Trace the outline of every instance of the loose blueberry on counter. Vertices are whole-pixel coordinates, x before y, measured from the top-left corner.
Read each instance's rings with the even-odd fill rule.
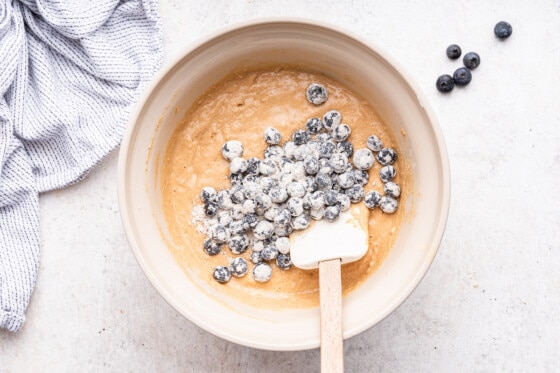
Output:
[[[494,34],[500,39],[506,39],[510,37],[512,33],[512,27],[509,23],[504,21],[500,21],[495,25],[494,30]]]
[[[328,98],[328,93],[326,88],[322,85],[314,82],[310,84],[307,88],[306,94],[307,100],[311,103],[315,105],[320,105],[324,103]]]
[[[454,59],[458,59],[461,56],[462,52],[461,47],[456,44],[452,44],[447,47],[446,52],[447,57],[454,60]]]
[[[384,188],[385,194],[392,197],[396,198],[400,196],[401,192],[400,186],[394,182],[390,181],[390,182],[385,183]]]
[[[260,263],[255,265],[252,272],[254,280],[262,283],[266,282],[270,280],[272,275],[272,268],[266,263]]]
[[[347,141],[342,141],[337,143],[336,142],[335,150],[340,153],[345,155],[350,158],[353,154],[354,150],[353,144]]]
[[[382,198],[381,194],[374,190],[367,193],[364,199],[364,203],[368,209],[373,209],[380,205],[379,204]]]
[[[250,259],[252,263],[257,264],[263,262],[263,259],[261,253],[258,251],[252,251],[250,255]]]
[[[383,143],[379,138],[379,137],[375,135],[371,135],[367,138],[366,143],[367,146],[371,151],[376,152],[380,151],[383,147]]]
[[[217,192],[216,191],[213,187],[207,186],[202,189],[200,196],[202,202],[205,203],[215,200],[217,196]]]
[[[439,92],[446,93],[450,92],[454,89],[455,83],[452,76],[448,75],[449,74],[446,74],[439,76],[436,82],[436,87]]]
[[[392,214],[393,213],[397,210],[398,204],[397,200],[393,197],[386,195],[381,198],[379,205],[381,209],[384,213]]]
[[[340,124],[340,125],[333,129],[333,139],[338,142],[345,141],[349,136],[351,132],[351,131],[350,127],[346,124]]]
[[[480,61],[480,57],[477,53],[473,52],[468,52],[463,58],[463,63],[465,67],[471,70],[476,68],[480,65],[481,59]],[[457,84],[457,81],[455,81],[455,75],[454,78],[455,84]]]
[[[392,164],[396,161],[398,157],[396,151],[392,148],[384,148],[379,151],[377,155],[377,159],[381,165],[388,165]]]
[[[235,235],[231,237],[228,243],[228,247],[229,246],[232,253],[237,255],[241,254],[246,251],[249,245],[249,241],[248,237],[244,234],[238,234],[240,235]]]
[[[309,226],[310,222],[310,217],[306,214],[301,214],[293,219],[291,223],[292,228],[295,230],[301,230],[305,229]]]
[[[280,132],[276,129],[272,127],[267,127],[264,132],[264,139],[267,144],[271,145],[275,145],[279,144],[281,140],[281,136]]]
[[[205,203],[204,206],[204,211],[207,217],[215,217],[219,209],[217,203],[208,201],[210,202]]]
[[[234,259],[231,263],[229,268],[231,275],[238,277],[241,277],[247,274],[248,270],[248,264],[246,260],[243,258],[239,257]]]
[[[469,69],[465,67],[461,67],[463,68],[459,68],[454,72],[453,77],[454,83],[459,86],[465,86],[469,84],[472,79],[472,75]]]
[[[371,150],[366,148],[362,148],[355,151],[353,158],[353,163],[355,167],[359,170],[369,170],[373,166],[375,159],[373,154]]]
[[[206,238],[203,244],[203,248],[206,253],[207,254],[211,256],[217,255],[221,251],[222,245],[222,244],[216,242],[210,238]]]
[[[342,117],[341,113],[335,110],[329,110],[324,114],[323,119],[323,123],[325,128],[332,131],[335,128],[341,123]]]
[[[276,263],[279,268],[284,270],[288,270],[292,267],[292,263],[291,258],[289,254],[284,254],[280,253],[276,259]]]
[[[309,141],[311,137],[309,132],[304,130],[297,130],[293,133],[292,137],[292,141],[293,141],[295,145],[300,145],[305,144]]]
[[[315,134],[319,133],[323,127],[323,123],[320,118],[319,118],[314,117],[309,119],[306,123],[306,127],[308,132]]]
[[[241,142],[236,140],[232,140],[228,141],[223,145],[221,150],[222,154],[225,159],[230,161],[234,158],[237,157],[241,157],[243,153],[243,147]]]
[[[290,250],[290,241],[288,237],[280,237],[276,240],[275,245],[281,255],[282,254],[289,254]]]
[[[388,165],[382,167],[379,172],[380,179],[385,183],[392,181],[396,176],[396,170],[392,165]]]
[[[365,198],[364,197],[365,192],[364,191],[363,186],[359,185],[353,185],[353,186],[345,190],[344,192],[350,199],[351,203],[356,203],[361,201]]]
[[[228,282],[231,278],[231,274],[229,269],[227,267],[223,266],[218,266],[214,268],[213,273],[213,278],[220,283],[224,283]]]
[[[336,205],[332,205],[334,206],[328,206],[325,210],[325,214],[324,216],[326,220],[332,221],[336,220],[339,217],[340,213],[340,206]]]

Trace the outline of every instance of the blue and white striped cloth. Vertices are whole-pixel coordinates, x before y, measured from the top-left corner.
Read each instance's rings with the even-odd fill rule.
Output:
[[[38,195],[42,192],[63,187],[80,180],[107,154],[119,144],[133,103],[163,61],[163,40],[157,0],[0,0],[0,327],[16,332],[21,328],[25,320],[24,313],[35,285],[39,265],[40,237]]]

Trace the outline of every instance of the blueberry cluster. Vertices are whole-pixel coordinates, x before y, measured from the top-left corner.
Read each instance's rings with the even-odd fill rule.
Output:
[[[252,272],[254,281],[263,282],[270,280],[272,273],[271,262],[275,262],[276,267],[286,271],[292,267],[289,236],[294,231],[306,229],[313,220],[337,220],[341,211],[349,210],[351,203],[364,202],[369,209],[379,207],[385,213],[394,213],[398,206],[397,200],[401,192],[399,185],[394,182],[396,171],[393,165],[398,158],[395,149],[385,146],[377,136],[371,135],[367,140],[366,147],[354,151],[354,145],[347,141],[351,131],[350,127],[342,122],[341,112],[329,109],[322,118],[310,118],[305,123],[305,129],[297,130],[281,146],[282,134],[273,127],[266,127],[263,138],[267,145],[262,158],[243,158],[244,149],[241,142],[234,140],[227,141],[222,147],[221,151],[224,158],[229,161],[231,188],[218,191],[209,186],[203,188],[200,195],[207,227],[203,249],[207,255],[218,255],[226,245],[234,256],[250,251],[249,260],[254,264]],[[217,266],[213,272],[214,279],[221,283],[229,282],[231,276],[242,277],[249,273],[249,263],[242,257],[237,257],[227,266]],[[383,166],[378,174],[384,185],[384,196],[377,191],[365,192],[364,187],[369,181],[369,170],[377,160]],[[308,87],[307,96],[314,105],[320,105],[327,96],[327,91],[322,85],[314,83]]]
[[[438,77],[436,83],[436,87],[440,92],[445,93],[451,92],[455,86],[465,86],[469,84],[472,79],[472,75],[471,71],[477,68],[480,64],[480,56],[474,52],[467,52],[463,58],[463,67],[456,69],[452,76],[448,74],[444,74]],[[494,34],[501,40],[508,38],[512,33],[512,28],[509,23],[502,21],[495,25]],[[452,44],[447,47],[446,52],[447,57],[453,60],[458,59],[462,53],[461,47],[456,44]]]

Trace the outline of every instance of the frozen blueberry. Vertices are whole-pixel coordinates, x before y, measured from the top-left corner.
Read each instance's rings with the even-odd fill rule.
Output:
[[[500,39],[506,39],[510,37],[512,33],[512,27],[509,23],[504,21],[500,21],[495,25],[494,30],[494,34]]]
[[[370,169],[373,165],[375,161],[374,155],[371,150],[366,148],[362,148],[355,151],[353,158],[353,163],[355,167],[359,170],[366,170]]]
[[[260,162],[259,167],[259,172],[264,176],[270,176],[276,173],[277,169],[276,163],[271,159],[269,158],[265,158]]]
[[[223,145],[221,150],[222,154],[225,159],[230,161],[234,158],[237,157],[241,157],[243,153],[243,147],[241,142],[236,140],[232,140],[228,141]]]
[[[225,283],[229,281],[231,277],[231,275],[230,271],[227,267],[223,266],[218,266],[214,268],[213,273],[213,278],[217,281],[221,283]]]
[[[248,270],[248,264],[246,260],[244,258],[238,257],[233,260],[230,264],[230,273],[234,276],[238,277],[242,277],[247,274]]]
[[[312,209],[318,209],[322,207],[326,204],[325,197],[325,192],[321,191],[316,191],[311,194],[309,198],[309,202],[311,206]]]
[[[237,204],[241,204],[245,199],[244,192],[244,188],[240,185],[235,185],[231,188],[230,193],[230,198],[233,203]]]
[[[332,181],[331,177],[327,174],[322,172],[319,172],[316,176],[315,178],[319,189],[328,189],[332,188]]]
[[[480,64],[481,60],[480,61],[480,57],[477,53],[473,52],[468,52],[470,53],[465,54],[463,58],[463,62],[464,66],[470,70],[477,68]],[[457,82],[455,75],[454,73],[454,78],[455,84],[460,85],[462,85]]]
[[[454,89],[455,83],[452,76],[451,76],[447,74],[442,74],[444,75],[439,76],[436,82],[436,87],[439,92],[446,93],[450,92]]]
[[[253,273],[253,277],[255,281],[263,283],[268,281],[271,279],[272,273],[272,268],[266,263],[259,263],[254,266],[252,273]]]
[[[372,209],[373,209],[378,206],[380,202],[382,197],[380,193],[374,190],[369,192],[365,195],[364,202],[367,208]]]
[[[325,211],[325,216],[324,216],[326,220],[333,221],[337,219],[339,217],[340,213],[340,206],[336,205],[332,205],[334,206],[328,206]]]
[[[243,218],[243,226],[244,230],[250,230],[255,228],[259,221],[259,219],[257,215],[250,213],[251,214],[246,214]]]
[[[225,227],[223,225],[217,224],[210,228],[210,235],[212,239],[218,243],[224,243],[228,241],[230,237],[230,231]]]
[[[291,268],[292,267],[292,263],[291,258],[289,254],[284,254],[280,253],[276,259],[276,263],[278,267],[284,270],[287,270]]]
[[[204,209],[206,216],[211,217],[217,216],[216,215],[219,209],[217,203],[208,201],[208,202],[204,204]]]
[[[271,145],[275,145],[279,144],[281,140],[281,136],[280,132],[276,129],[272,127],[266,127],[264,131],[264,139],[267,144]]]
[[[286,207],[289,211],[293,217],[295,217],[303,213],[304,208],[303,207],[303,200],[302,198],[292,197],[287,201],[286,206]]]
[[[214,201],[216,199],[217,195],[216,191],[213,187],[207,186],[202,189],[200,196],[201,202],[206,203],[210,201]]]
[[[287,191],[286,188],[284,188],[280,186],[275,186],[270,189],[269,193],[268,193],[270,197],[272,202],[277,203],[281,203],[287,200],[289,196]]]
[[[315,118],[310,118],[306,123],[306,127],[308,132],[315,134],[319,133],[323,127],[323,124],[320,118],[313,117]]]
[[[233,204],[230,197],[230,191],[228,190],[222,190],[217,193],[216,202],[217,203],[219,208],[225,210],[229,210],[232,208],[232,204]]]
[[[238,234],[240,235],[235,235],[231,237],[228,243],[228,247],[229,246],[232,253],[237,255],[241,254],[246,251],[249,245],[249,241],[248,237],[244,234]]]
[[[382,167],[379,172],[380,179],[385,183],[392,181],[395,177],[396,176],[396,172],[395,168],[391,165],[387,165]]]
[[[217,215],[217,219],[219,224],[224,226],[227,227],[233,220],[231,212],[227,210],[221,210],[223,211],[219,211]]]
[[[456,70],[453,74],[453,78],[454,82],[457,86],[465,86],[469,84],[472,79],[472,75],[469,69],[465,67],[461,67]]]
[[[447,57],[454,60],[459,58],[461,56],[462,52],[461,47],[456,44],[452,44],[447,47],[446,52]]]
[[[236,220],[229,224],[229,230],[232,235],[237,235],[243,233],[245,230],[244,225],[242,220]]]
[[[234,174],[246,172],[248,166],[246,160],[240,157],[236,157],[231,160],[230,165],[230,173]]]
[[[292,137],[292,141],[293,141],[295,145],[301,145],[307,143],[310,139],[310,133],[304,130],[297,130],[293,133]]]
[[[334,144],[331,140],[320,143],[318,150],[320,159],[321,158],[330,158],[334,152],[336,147],[335,142]]]
[[[274,225],[270,222],[266,220],[261,220],[254,229],[253,232],[255,238],[261,240],[263,240],[272,236],[274,229]]]
[[[307,88],[306,93],[307,100],[311,103],[315,105],[320,105],[324,103],[328,98],[328,93],[326,88],[322,85],[314,82],[310,84]]]
[[[387,165],[392,164],[396,161],[398,157],[396,151],[392,148],[384,148],[379,151],[377,155],[377,159],[381,165]]]
[[[312,175],[316,174],[319,170],[319,161],[316,157],[312,155],[308,155],[303,161],[304,169],[307,174]]]
[[[351,200],[350,200],[349,196],[343,193],[338,193],[337,198],[338,203],[341,211],[345,211],[349,209],[351,204]]]
[[[290,241],[288,237],[281,237],[276,240],[275,245],[279,252],[279,253],[284,254],[288,254],[290,251]]]
[[[360,185],[355,185],[345,190],[344,192],[350,199],[352,203],[356,203],[359,202],[364,199],[364,190],[362,186]]]
[[[350,158],[353,154],[354,150],[353,144],[347,141],[342,141],[337,143],[336,142],[335,150],[340,153],[345,155]]]
[[[349,188],[355,184],[356,180],[354,173],[350,170],[347,171],[338,175],[338,184],[341,188],[345,189]]]
[[[319,207],[321,208],[311,208],[309,213],[311,218],[315,220],[321,220],[323,219],[325,215],[326,209],[324,206]]]
[[[384,190],[384,191],[386,195],[396,198],[400,196],[401,192],[400,186],[392,181],[385,183]]]
[[[374,152],[378,152],[379,151],[383,148],[383,144],[379,137],[375,135],[371,135],[367,138],[366,143],[368,148]]]
[[[292,228],[296,230],[301,230],[305,229],[309,226],[310,222],[309,216],[305,214],[300,214],[300,215],[294,218],[291,223]]]
[[[299,198],[303,197],[306,193],[306,183],[303,181],[295,181],[291,183],[287,186],[287,190],[288,194],[292,197],[299,197]]]
[[[333,190],[326,190],[324,196],[325,194],[325,199],[326,205],[331,206],[337,204],[338,200],[337,198],[338,194],[339,193]]]
[[[323,123],[325,128],[332,131],[335,128],[341,123],[342,118],[341,113],[335,110],[329,110],[324,114],[323,119]]]
[[[340,125],[333,129],[333,139],[338,142],[343,141],[345,141],[349,136],[351,132],[351,131],[350,127],[346,124],[340,124]]]
[[[250,255],[250,259],[252,263],[257,264],[262,262],[263,261],[261,253],[257,251],[252,251]]]
[[[267,261],[271,260],[276,259],[279,253],[277,248],[276,247],[273,243],[266,243],[261,253],[262,258]]]
[[[381,209],[384,213],[392,214],[393,213],[397,210],[398,204],[397,200],[393,197],[386,195],[381,198],[379,205]]]
[[[345,154],[339,153],[334,153],[330,159],[330,163],[335,173],[342,173],[346,171],[348,167],[348,158]]]
[[[222,244],[215,241],[210,238],[206,238],[203,244],[203,248],[206,253],[207,254],[211,256],[217,255],[221,251],[222,245]]]
[[[354,169],[350,171],[353,173],[355,180],[356,183],[362,185],[366,185],[369,180],[369,174],[367,171],[363,170],[360,170]]]

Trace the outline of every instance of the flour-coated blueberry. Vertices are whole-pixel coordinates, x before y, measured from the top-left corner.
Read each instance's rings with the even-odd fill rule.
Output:
[[[327,101],[328,97],[328,92],[325,86],[321,84],[313,82],[307,87],[306,94],[307,100],[311,103],[315,105],[320,105]]]
[[[380,193],[374,190],[369,192],[365,195],[364,202],[367,208],[372,209],[376,208],[379,204],[381,200],[382,197]]]
[[[229,246],[232,253],[237,255],[241,254],[246,251],[249,245],[249,240],[246,234],[240,234],[238,235],[233,235],[230,239],[228,243],[228,247]]]
[[[221,283],[227,283],[231,278],[231,274],[228,267],[223,266],[218,266],[214,268],[213,273],[213,278],[217,281]]]
[[[397,200],[393,197],[386,195],[381,198],[379,205],[381,209],[384,213],[392,214],[393,213],[397,210],[398,206],[398,204]]]
[[[287,270],[291,268],[292,267],[292,263],[290,254],[285,254],[279,253],[276,259],[276,264],[280,269]]]
[[[386,165],[381,168],[379,172],[380,179],[385,183],[392,181],[396,176],[396,169],[391,165]]]
[[[238,277],[242,277],[247,274],[248,270],[248,265],[247,261],[243,258],[239,257],[234,259],[233,260],[230,264],[229,270],[232,275]]]
[[[386,195],[396,198],[400,197],[401,191],[400,186],[392,181],[385,183],[384,190],[384,191]]]
[[[207,254],[211,256],[217,255],[221,251],[222,245],[222,244],[215,241],[210,238],[206,238],[203,244],[203,248],[206,253]]]
[[[262,262],[264,263],[259,263],[255,265],[252,272],[254,280],[261,283],[266,282],[270,280],[272,275],[272,269],[269,264]]]
[[[325,128],[331,131],[339,125],[340,125],[341,121],[342,121],[342,117],[341,113],[336,110],[329,110],[324,114],[323,119],[323,124]]]
[[[375,135],[371,135],[367,138],[366,143],[367,147],[374,152],[376,152],[380,151],[383,147],[383,143],[379,138],[379,137]]]
[[[229,140],[223,145],[221,150],[223,157],[227,160],[231,161],[233,158],[242,156],[244,151],[243,146],[241,142],[236,140]]]
[[[272,127],[266,127],[264,131],[264,139],[267,144],[272,145],[276,145],[280,143],[281,139],[281,133],[276,129]]]
[[[369,170],[373,165],[375,161],[374,155],[370,149],[366,148],[362,148],[355,151],[353,157],[353,163],[356,168],[360,170]]]
[[[377,159],[381,165],[386,165],[393,164],[398,158],[397,152],[392,148],[388,147],[381,149],[377,154]]]
[[[312,134],[316,134],[320,132],[323,128],[323,124],[321,119],[319,118],[314,117],[309,119],[308,119],[306,123],[306,130]]]

